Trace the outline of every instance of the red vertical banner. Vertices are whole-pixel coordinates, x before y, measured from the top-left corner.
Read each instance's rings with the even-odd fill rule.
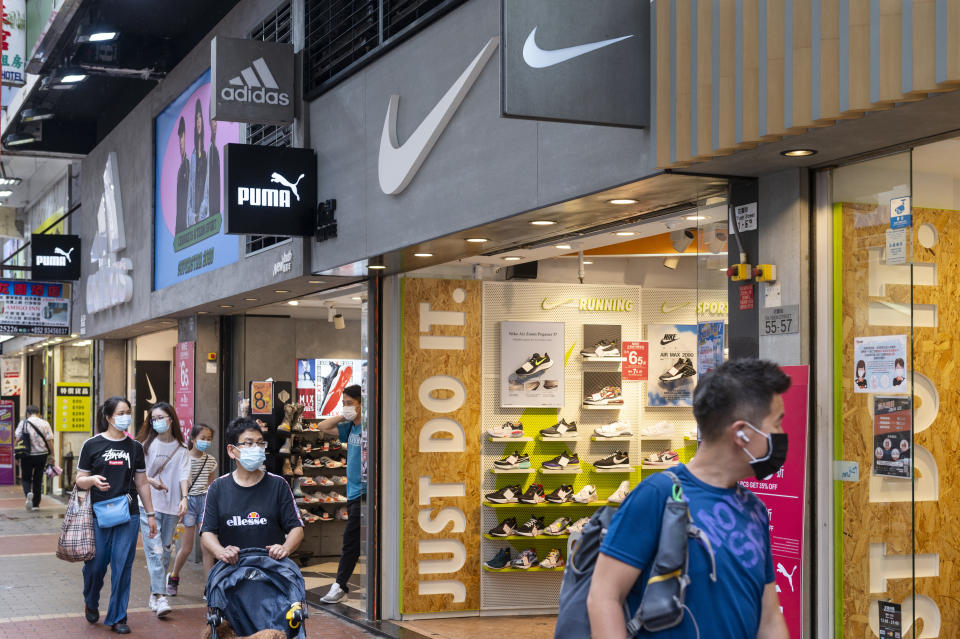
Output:
[[[0,400],[0,485],[14,485],[14,437],[15,425],[14,402],[10,400]]]
[[[740,483],[752,490],[766,505],[769,513],[771,547],[779,599],[791,639],[802,639],[803,633],[802,612],[803,548],[806,454],[807,443],[809,366],[783,366],[783,370],[792,378],[791,388],[783,395],[785,414],[782,424],[784,432],[788,434],[788,452],[786,462],[778,473],[764,481],[746,480]]]
[[[174,408],[180,421],[182,430],[188,435],[194,425],[194,393],[195,371],[195,342],[179,342],[176,347],[175,356]]]
[[[622,341],[622,355],[625,360],[622,367],[622,381],[647,381],[648,377],[649,355],[649,342],[645,341]]]

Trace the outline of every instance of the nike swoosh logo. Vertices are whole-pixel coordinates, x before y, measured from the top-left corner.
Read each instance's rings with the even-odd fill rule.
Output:
[[[668,314],[680,309],[684,308],[690,305],[690,302],[685,303],[673,306],[669,306],[664,302],[662,304],[660,309],[662,314]]]
[[[150,398],[146,399],[148,404],[153,405],[157,400],[156,394],[148,375],[145,375],[149,390],[150,390]]]
[[[629,35],[611,39],[575,46],[551,50],[544,50],[536,44],[535,38],[538,27],[535,26],[525,41],[522,53],[524,61],[532,68],[543,68],[552,66],[632,37],[634,35]]]
[[[561,306],[563,306],[573,301],[573,297],[560,300],[554,300],[544,299],[541,304],[542,310],[552,310]]]
[[[399,95],[391,95],[381,136],[378,164],[379,183],[382,191],[389,196],[401,193],[410,183],[470,90],[499,44],[499,37],[492,37],[402,146],[398,144],[396,129]]]

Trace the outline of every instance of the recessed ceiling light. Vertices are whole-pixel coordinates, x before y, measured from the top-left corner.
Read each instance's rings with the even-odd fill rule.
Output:
[[[356,296],[355,296],[350,299],[357,301],[362,301],[362,297]]]
[[[614,199],[608,200],[608,203],[616,205],[627,205],[636,204],[638,201],[634,199],[621,198],[619,199]]]
[[[225,304],[221,304],[220,303],[219,308],[233,308],[233,305]]]
[[[467,237],[466,242],[473,243],[484,243],[488,241],[488,239],[486,238],[468,238]]]
[[[251,298],[244,298],[244,301],[252,302],[254,301],[258,301],[258,298],[254,298],[250,297]]]
[[[556,224],[556,221],[546,220],[534,220],[530,222],[531,225],[540,226],[547,226]]]
[[[804,157],[811,156],[817,153],[817,151],[812,149],[791,149],[789,150],[781,151],[781,155],[788,157]]]
[[[634,236],[636,232],[626,231],[622,231],[620,232],[616,232],[615,235],[620,236]]]
[[[0,197],[8,197],[12,195],[14,191],[10,190],[0,190]]]
[[[77,333],[73,333],[69,336],[72,338],[77,338],[78,336],[78,334]]]
[[[387,268],[386,266],[382,265],[368,265],[367,269],[370,269],[383,270]]]
[[[309,283],[312,284],[322,284],[326,282],[322,280],[321,280],[309,280]]]
[[[709,219],[707,216],[699,215],[690,215],[692,216],[687,216],[685,219],[689,221],[700,221],[704,220]]]
[[[284,289],[277,289],[273,291],[278,294],[283,294],[288,293],[291,291]]]
[[[563,250],[571,250],[573,246],[564,244],[559,244],[561,245],[556,245],[555,248]]]
[[[297,306],[299,305],[299,301],[297,300],[289,300],[287,303],[288,305],[293,306]]]
[[[585,265],[589,265],[593,264],[593,261],[584,261],[583,264]]]
[[[507,256],[502,259],[505,261],[518,261],[522,259],[520,256]]]
[[[197,314],[208,314],[208,312],[206,311],[198,311]]]
[[[433,253],[414,253],[414,256],[424,258],[433,257]]]

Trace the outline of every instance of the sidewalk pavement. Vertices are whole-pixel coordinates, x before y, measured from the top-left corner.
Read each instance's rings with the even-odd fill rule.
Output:
[[[21,487],[2,486],[0,490],[0,562],[4,568],[0,572],[0,639],[24,638],[115,637],[104,624],[88,624],[83,617],[81,565],[56,559],[55,549],[65,507],[60,501],[44,496],[38,512],[26,512]],[[179,596],[169,598],[173,611],[166,619],[159,619],[148,609],[149,579],[141,543],[133,569],[128,621],[135,636],[168,639],[172,637],[199,637],[204,627],[205,606],[202,597],[202,565],[188,561],[181,575]],[[376,636],[313,607],[307,625],[309,637],[338,637],[356,639]],[[109,575],[101,595],[101,611],[105,612],[109,597]]]

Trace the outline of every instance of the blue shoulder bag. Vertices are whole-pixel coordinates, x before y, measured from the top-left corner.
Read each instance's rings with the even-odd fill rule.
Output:
[[[93,509],[96,520],[100,528],[109,528],[126,523],[130,520],[130,514],[129,510],[131,501],[129,496],[125,494],[120,496],[103,501],[93,503]]]

